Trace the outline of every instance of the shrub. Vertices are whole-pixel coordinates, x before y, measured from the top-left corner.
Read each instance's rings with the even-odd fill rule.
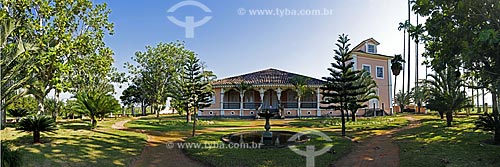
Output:
[[[56,128],[55,121],[49,116],[40,116],[32,115],[34,116],[29,116],[22,118],[17,129],[18,130],[26,131],[29,132],[33,132],[33,135],[34,143],[40,143],[40,132],[48,132],[56,130]]]

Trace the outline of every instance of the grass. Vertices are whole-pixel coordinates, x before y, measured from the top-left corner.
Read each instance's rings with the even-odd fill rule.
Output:
[[[128,122],[125,126],[132,129],[137,129],[159,131],[163,132],[172,131],[183,131],[192,130],[192,123],[186,123],[185,116],[171,115],[160,116],[160,122],[155,116],[151,116],[143,117],[139,119]],[[210,119],[206,120],[200,119],[197,122],[197,130],[204,129],[208,127],[234,127],[249,126],[250,122],[239,119]]]
[[[397,142],[400,146],[401,166],[487,166],[499,166],[500,162],[500,146],[487,144],[485,141],[492,139],[493,133],[474,129],[474,122],[478,117],[460,118],[454,118],[453,127],[446,127],[446,120],[441,120],[436,116],[418,116],[422,118],[422,126],[397,133],[396,138]]]
[[[22,166],[38,166],[65,167],[80,166],[84,167],[109,166],[127,166],[131,161],[133,157],[140,154],[145,144],[147,136],[143,134],[112,129],[111,124],[124,119],[110,119],[103,121],[99,121],[96,129],[91,130],[88,123],[79,120],[73,121],[58,121],[58,130],[52,133],[42,133],[42,144],[32,144],[33,137],[31,133],[17,131],[13,128],[9,127],[1,131],[2,135],[2,141],[7,143],[20,151],[22,155]]]

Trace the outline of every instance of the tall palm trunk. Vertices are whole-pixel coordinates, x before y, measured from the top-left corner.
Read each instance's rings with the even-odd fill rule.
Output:
[[[410,61],[411,63],[410,57],[411,51],[410,46],[411,42],[410,39],[410,35],[409,28],[407,28],[408,33],[408,37],[407,41],[408,45],[408,57],[407,55],[408,59],[407,61],[408,65],[408,74],[407,78],[408,76],[407,89],[407,93],[411,92],[410,91],[411,73],[411,65]],[[411,23],[410,10],[411,12],[411,2],[412,1],[408,0],[408,22]]]
[[[416,52],[415,57],[415,90],[419,90],[418,88],[419,84],[418,86],[419,70],[419,65],[418,60],[419,54],[418,50],[419,44],[418,46],[419,41],[418,36],[416,36],[415,43],[415,54]],[[418,13],[416,16],[416,22],[417,26],[419,24],[418,19]],[[420,104],[417,105],[418,109],[417,108],[419,114],[420,112]],[[420,103],[420,102],[421,101],[417,102]]]
[[[402,64],[403,68],[402,69],[403,80],[402,81],[402,92],[405,92],[405,75],[406,61],[403,62]],[[403,47],[403,57],[402,55],[403,60],[405,60],[406,49],[406,31],[404,31],[404,38],[403,42],[404,40]],[[402,112],[402,109],[401,110]]]
[[[397,75],[393,75],[395,76],[394,83],[394,92],[393,96],[395,96],[396,94],[397,78]],[[393,97],[394,103],[393,104],[393,110],[391,110],[391,115],[395,114],[394,113],[394,110],[393,112],[394,108],[395,100],[394,99],[396,98]],[[401,111],[401,108],[400,109]]]

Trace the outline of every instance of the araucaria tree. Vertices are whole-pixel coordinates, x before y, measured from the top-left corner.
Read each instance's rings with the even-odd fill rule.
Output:
[[[376,94],[377,83],[374,81],[369,72],[365,71],[362,72],[362,73],[357,74],[362,76],[355,82],[356,87],[357,86],[361,86],[361,88],[353,91],[358,91],[360,94],[356,96],[356,101],[352,101],[348,103],[348,107],[349,109],[352,113],[352,121],[356,121],[356,113],[358,109],[363,108],[368,106],[366,102],[367,102],[372,99],[379,99],[379,98]]]
[[[334,58],[335,62],[331,63],[332,68],[328,68],[329,73],[330,71],[330,76],[322,78],[326,80],[326,84],[321,88],[323,97],[321,104],[326,104],[327,106],[321,108],[328,109],[340,110],[341,114],[342,128],[342,136],[345,136],[345,114],[349,108],[348,106],[349,104],[357,101],[357,96],[363,94],[363,92],[359,90],[365,86],[357,84],[356,83],[362,76],[358,74],[362,71],[353,70],[354,63],[350,54],[349,48],[350,44],[348,44],[349,40],[347,35],[339,35],[336,46],[339,48],[333,52],[335,52]]]
[[[195,133],[197,118],[198,111],[203,108],[210,106],[211,98],[213,91],[210,78],[206,76],[206,73],[202,70],[202,66],[199,61],[194,52],[190,52],[187,58],[187,60],[183,68],[182,76],[181,76],[184,81],[185,91],[185,95],[187,103],[187,111],[185,112],[191,113],[194,117],[192,133],[192,136],[195,136]]]

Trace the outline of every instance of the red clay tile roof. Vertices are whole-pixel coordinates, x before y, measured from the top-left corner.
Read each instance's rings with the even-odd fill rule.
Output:
[[[292,85],[291,78],[298,76],[300,76],[308,78],[308,85],[323,85],[325,82],[321,80],[301,75],[283,71],[275,69],[270,68],[270,69],[263,70],[251,73],[241,75],[227,78],[218,80],[213,83],[214,86],[218,86],[231,85],[235,82],[237,84],[242,82],[256,86],[259,85]]]

